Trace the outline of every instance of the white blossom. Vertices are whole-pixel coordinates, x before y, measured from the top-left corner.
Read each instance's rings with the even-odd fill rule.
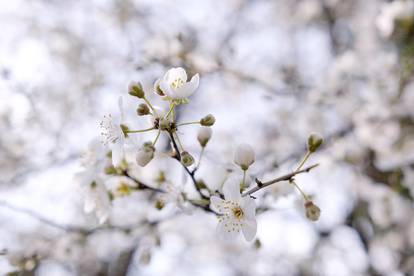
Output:
[[[96,170],[98,171],[102,169],[106,158],[106,153],[105,148],[101,145],[103,144],[98,141],[98,139],[94,139],[89,143],[88,148],[85,152],[81,157],[81,164],[85,169],[92,170]]]
[[[84,170],[80,172],[75,175],[75,180],[83,187],[89,185],[93,182],[98,178],[99,178],[105,164],[105,151],[102,145],[96,140],[92,140],[89,144],[88,150],[83,154],[81,160],[81,164],[84,168]]]
[[[110,203],[109,197],[105,186],[102,179],[102,173],[106,157],[105,150],[101,144],[95,140],[90,143],[88,150],[83,156],[81,161],[84,168],[83,172],[76,173],[75,178],[80,185],[84,196],[84,211],[88,213],[95,211],[95,213],[99,220],[99,223],[103,223],[107,218],[109,213]]]
[[[85,198],[84,207],[84,211],[87,213],[95,212],[100,224],[104,223],[107,219],[109,215],[110,207],[110,200],[107,189],[99,177],[92,182],[88,185],[84,187],[85,191],[84,194]]]
[[[192,209],[188,202],[186,201],[184,192],[182,186],[176,186],[169,182],[168,181],[165,185],[165,189],[166,193],[162,194],[161,198],[164,204],[170,204],[176,207],[180,210],[188,214],[191,214]]]
[[[156,91],[159,91],[158,88],[170,99],[184,99],[192,95],[199,86],[199,75],[197,74],[193,76],[189,82],[187,82],[187,74],[185,70],[180,67],[172,68],[166,72],[166,74],[160,79],[156,81],[155,86]]]
[[[104,145],[108,145],[112,152],[112,162],[114,167],[118,167],[121,163],[124,158],[125,154],[124,146],[125,142],[125,136],[122,129],[121,124],[123,120],[123,116],[122,97],[120,97],[118,101],[119,108],[120,112],[120,117],[114,117],[110,114],[104,117],[100,125],[102,130],[101,134],[102,136]]]
[[[222,238],[235,238],[241,230],[246,240],[250,241],[255,237],[257,229],[257,223],[255,217],[255,203],[253,199],[249,197],[242,197],[240,191],[240,186],[241,178],[229,178],[224,184],[223,188],[224,200],[217,196],[213,196],[210,198],[211,208],[219,214],[218,221],[217,231]]]
[[[240,144],[237,148],[235,152],[234,158],[234,162],[238,165],[244,170],[247,170],[250,165],[254,163],[255,159],[255,154],[253,149],[250,145],[246,144]]]

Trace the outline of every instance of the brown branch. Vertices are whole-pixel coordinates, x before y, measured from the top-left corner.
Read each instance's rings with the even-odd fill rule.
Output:
[[[93,229],[77,226],[70,225],[60,224],[48,218],[29,209],[22,207],[18,207],[11,204],[5,201],[0,201],[0,206],[8,209],[18,213],[24,214],[33,218],[41,222],[42,223],[55,228],[62,230],[66,232],[76,232],[81,234],[86,235],[90,234],[93,230]]]
[[[140,181],[133,177],[126,171],[124,171],[124,176],[130,179],[136,183],[138,187],[136,188],[141,189],[146,189],[154,192],[165,193],[167,192],[163,190],[153,187],[150,186]],[[216,213],[207,205],[203,205],[195,202],[191,200],[188,200],[192,205],[196,207],[204,210],[211,213]],[[188,174],[189,173],[192,177],[193,181],[195,181],[194,175],[194,171],[190,172],[184,165],[184,169],[185,167]],[[203,195],[203,199],[209,200],[209,198]],[[174,158],[180,161],[177,157]]]
[[[174,137],[172,132],[168,132],[174,149],[175,151],[175,153],[173,157],[174,158],[181,164],[187,173],[190,177],[193,183],[195,188],[199,194],[202,199],[209,199],[209,197],[205,196],[197,186],[197,181],[195,178],[195,171],[197,170],[190,171],[181,161],[181,155]]]
[[[265,182],[260,181],[259,179],[255,179],[257,186],[254,187],[247,191],[242,194],[243,197],[250,195],[266,187],[281,181],[288,181],[293,180],[293,179],[295,175],[303,173],[307,173],[311,170],[319,165],[320,164],[314,164],[303,169],[284,175],[269,181]]]
[[[131,176],[127,170],[125,170],[124,172],[123,170],[123,175],[137,184],[137,188],[140,189],[144,189],[149,190],[154,192],[165,193],[167,192],[163,190],[158,188],[152,187],[144,183],[132,176]]]

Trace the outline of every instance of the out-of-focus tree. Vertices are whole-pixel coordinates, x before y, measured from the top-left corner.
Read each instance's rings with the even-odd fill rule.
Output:
[[[414,2],[410,0],[383,1],[379,0],[223,1],[142,1],[122,0],[100,1],[20,1],[0,2],[0,22],[3,27],[0,42],[0,194],[1,248],[0,272],[16,271],[24,275],[165,275],[169,274],[256,275],[400,275],[414,273],[414,172],[414,108]],[[184,122],[212,112],[217,122],[197,174],[212,189],[219,189],[228,174],[237,170],[230,162],[237,144],[248,141],[256,150],[256,161],[250,168],[248,178],[271,179],[292,171],[306,151],[305,142],[309,133],[318,132],[325,138],[325,144],[311,159],[321,164],[317,170],[296,177],[306,194],[310,194],[323,211],[317,223],[306,220],[300,196],[288,185],[274,185],[259,193],[257,238],[252,242],[219,240],[215,232],[215,215],[197,211],[191,215],[167,208],[160,211],[153,205],[157,200],[155,191],[138,191],[113,200],[107,224],[100,226],[94,216],[83,214],[83,192],[72,176],[79,171],[79,158],[90,142],[100,133],[99,124],[104,114],[117,112],[116,98],[125,94],[125,116],[137,130],[147,125],[136,119],[137,100],[127,96],[127,83],[140,80],[145,91],[152,91],[155,80],[172,67],[184,67],[189,75],[200,74],[199,91],[192,96],[190,105],[177,107],[175,116]],[[136,174],[146,183],[155,183],[164,177],[182,183],[182,169],[174,160],[166,161],[158,156]],[[182,142],[190,153],[200,151],[194,128],[183,128]],[[156,147],[167,151],[170,147],[168,137],[161,136]],[[151,135],[137,135],[137,145],[150,140]],[[166,104],[151,93],[149,100],[160,105]],[[116,192],[119,180],[105,184]]]

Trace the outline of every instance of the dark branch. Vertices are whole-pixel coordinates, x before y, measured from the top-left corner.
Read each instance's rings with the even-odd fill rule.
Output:
[[[190,177],[193,183],[195,188],[199,194],[202,199],[208,199],[206,200],[210,199],[202,193],[201,189],[198,188],[197,181],[195,178],[195,170],[191,171],[181,162],[181,155],[179,149],[172,132],[168,132],[169,134],[170,139],[172,143],[175,153],[173,156],[183,167],[187,173]]]
[[[274,179],[266,182],[263,182],[256,178],[256,182],[257,186],[252,188],[249,190],[243,193],[242,196],[245,196],[250,195],[258,191],[263,188],[271,185],[278,182],[284,181],[288,181],[292,180],[295,175],[308,172],[319,165],[320,164],[314,164],[298,171],[287,174]]]

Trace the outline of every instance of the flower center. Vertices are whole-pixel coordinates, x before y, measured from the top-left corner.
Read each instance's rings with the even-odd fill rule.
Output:
[[[244,214],[243,209],[242,211],[241,207],[237,206],[237,207],[232,208],[233,215],[238,219],[241,220],[239,219],[243,218]]]
[[[121,183],[117,188],[117,192],[121,195],[119,196],[127,196],[131,194],[131,189],[129,185],[125,183]]]
[[[183,85],[184,83],[184,81],[180,78],[175,79],[171,84],[171,87],[175,89],[176,89]]]

